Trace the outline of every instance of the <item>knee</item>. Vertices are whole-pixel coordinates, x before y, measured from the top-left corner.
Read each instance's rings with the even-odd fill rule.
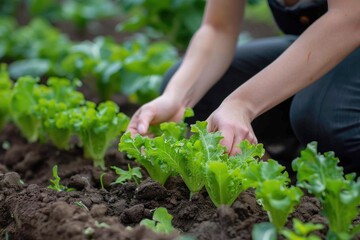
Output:
[[[290,117],[291,125],[296,136],[303,146],[312,141],[318,141],[318,150],[323,153],[329,151],[333,151],[340,160],[346,171],[358,168],[360,169],[360,164],[358,163],[360,155],[360,125],[357,115],[347,112],[338,108],[336,103],[326,104],[317,103],[316,100],[309,98],[304,100],[300,95],[294,97],[290,111]]]

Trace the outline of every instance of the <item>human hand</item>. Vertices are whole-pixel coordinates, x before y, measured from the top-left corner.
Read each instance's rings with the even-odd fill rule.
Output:
[[[247,113],[245,109],[238,105],[238,103],[227,101],[229,102],[224,102],[211,114],[207,120],[208,124],[208,131],[212,132],[216,131],[220,131],[223,137],[220,143],[226,147],[229,155],[234,155],[241,152],[238,146],[241,141],[247,139],[250,143],[255,144],[257,143],[257,139],[252,128],[251,123],[252,119],[249,113]]]
[[[137,110],[132,117],[128,126],[127,130],[133,136],[138,133],[142,135],[147,134],[149,126],[153,124],[158,124],[162,122],[171,121],[179,121],[182,119],[185,109],[185,107],[181,105],[175,96],[162,95],[157,98],[144,105]]]

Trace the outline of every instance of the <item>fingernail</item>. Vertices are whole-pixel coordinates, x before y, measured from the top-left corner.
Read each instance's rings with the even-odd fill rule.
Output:
[[[137,127],[140,134],[144,134],[145,132],[145,128],[143,124],[139,124],[138,127]]]

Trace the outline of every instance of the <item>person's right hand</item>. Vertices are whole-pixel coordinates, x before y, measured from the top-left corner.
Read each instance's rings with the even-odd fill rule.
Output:
[[[169,96],[164,94],[144,105],[137,110],[132,117],[127,129],[127,130],[133,136],[138,133],[142,135],[148,134],[147,133],[150,125],[157,124],[168,121],[175,121],[177,122],[181,120],[183,116],[186,107],[181,105],[176,96]]]

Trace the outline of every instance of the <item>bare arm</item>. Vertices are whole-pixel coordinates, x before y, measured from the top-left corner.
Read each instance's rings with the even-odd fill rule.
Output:
[[[273,63],[246,83],[227,98],[227,101],[235,100],[247,104],[253,118],[259,115],[297,92],[312,83],[318,79],[330,70],[360,45],[360,0],[331,0],[329,3],[329,11],[300,36],[296,42],[291,46]]]
[[[164,94],[176,95],[184,105],[193,107],[201,98],[220,78],[228,68],[233,58],[235,51],[245,4],[245,0],[208,0],[202,25],[192,39],[184,59],[183,63],[175,75],[174,75],[166,89]]]
[[[202,97],[220,78],[228,68],[234,55],[241,24],[245,4],[246,0],[207,0],[204,18],[201,26],[192,39],[181,66],[170,81],[163,94],[159,97],[141,107],[133,116],[127,129],[134,135],[135,133],[146,134],[148,129],[149,125],[169,121],[177,121],[181,120],[185,107],[193,107]]]
[[[246,138],[256,143],[256,139],[251,129],[250,122],[259,115],[278,104],[307,86],[314,82],[330,70],[354,50],[360,46],[360,0],[329,0],[328,3],[329,11],[309,27],[279,58],[258,74],[241,86],[225,99],[216,112],[209,117],[209,130],[218,130],[222,131],[225,138],[223,143],[233,153],[237,151],[234,147],[239,141]],[[227,112],[232,112],[234,114],[233,108],[237,109],[237,118],[242,119],[243,125],[238,123],[225,120]]]

